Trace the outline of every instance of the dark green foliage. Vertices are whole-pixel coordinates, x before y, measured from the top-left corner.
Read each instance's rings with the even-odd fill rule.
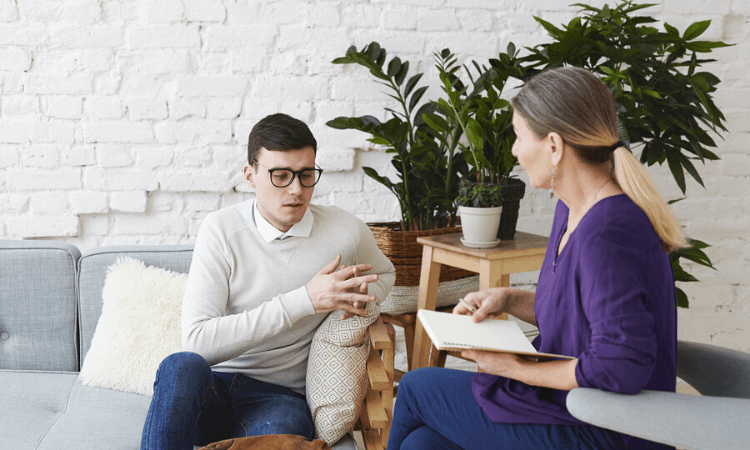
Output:
[[[631,148],[641,145],[641,161],[649,166],[666,162],[681,192],[686,193],[685,172],[703,186],[703,182],[694,163],[720,159],[711,150],[716,144],[710,134],[725,131],[724,116],[714,103],[712,97],[720,80],[717,76],[701,69],[702,65],[715,61],[698,56],[729,45],[719,41],[698,41],[710,24],[709,20],[692,23],[683,33],[665,22],[661,31],[655,27],[656,19],[635,14],[654,4],[635,4],[629,0],[621,0],[613,8],[605,4],[601,9],[579,3],[583,13],[560,28],[540,18],[535,18],[553,38],[553,42],[528,48],[530,55],[510,61],[505,54],[489,62],[491,66],[515,73],[519,77],[525,79],[543,70],[568,65],[583,67],[597,74],[610,87],[617,105],[621,139]],[[680,257],[701,265],[713,268],[710,260],[703,251],[709,245],[697,240],[689,240],[690,247],[670,253],[675,281],[687,282],[698,281],[680,266]],[[679,307],[688,307],[687,295],[676,286]]]
[[[710,25],[710,20],[693,23],[682,34],[674,27],[665,23],[663,32],[651,25],[658,21],[652,17],[633,15],[638,11],[655,5],[649,4],[638,5],[629,0],[617,2],[615,7],[605,5],[600,9],[583,4],[575,4],[583,9],[582,15],[559,28],[540,18],[535,17],[555,41],[529,48],[530,54],[515,61],[515,67],[501,58],[491,61],[491,65],[506,70],[517,69],[520,76],[527,78],[545,69],[567,65],[583,67],[599,75],[610,87],[619,110],[622,139],[631,146],[642,144],[641,161],[648,165],[667,163],[679,188],[686,193],[685,171],[703,186],[703,182],[693,162],[719,159],[710,149],[717,146],[709,132],[727,131],[723,124],[724,116],[714,103],[711,96],[720,80],[714,74],[700,70],[701,66],[715,60],[698,58],[700,53],[710,53],[713,49],[729,46],[723,42],[697,40]]]
[[[488,208],[486,207],[497,207],[502,205],[502,186],[492,183],[476,183],[464,181],[460,183],[456,204],[459,206],[478,207]]]
[[[709,246],[700,240],[689,239],[689,247],[679,249],[670,253],[670,259],[672,266],[675,282],[695,282],[700,281],[692,275],[686,272],[680,265],[680,258],[684,258],[701,265],[715,269],[707,255],[701,250]],[[677,305],[680,307],[689,308],[689,303],[688,298],[684,291],[676,286]]]
[[[458,188],[458,173],[466,171],[462,155],[456,152],[456,140],[444,135],[439,136],[422,118],[434,112],[435,105],[429,102],[417,107],[428,86],[417,87],[423,75],[419,73],[407,78],[410,63],[394,56],[386,65],[386,51],[376,42],[372,42],[359,51],[353,46],[347,50],[346,56],[333,60],[337,64],[357,64],[368,68],[373,76],[387,88],[388,95],[398,103],[400,111],[386,108],[392,117],[384,123],[372,116],[352,117],[339,117],[326,123],[329,127],[340,129],[355,129],[371,135],[369,142],[386,147],[386,152],[393,154],[392,164],[398,174],[398,180],[393,180],[379,174],[370,167],[363,167],[366,174],[388,188],[398,198],[402,216],[401,222],[403,230],[416,230],[429,229],[451,225],[456,221],[454,198]]]
[[[448,48],[434,55],[445,98],[440,98],[435,104],[435,113],[425,115],[425,120],[439,135],[446,135],[453,131],[457,139],[465,134],[468,145],[458,144],[477,181],[503,184],[519,161],[511,153],[515,137],[512,126],[512,112],[508,101],[500,97],[507,81],[511,75],[508,70],[482,66],[473,61],[474,75],[468,66],[462,66],[471,83],[465,85],[458,75],[460,67],[457,63],[457,58]],[[506,56],[510,62],[516,59],[515,47],[510,43]]]

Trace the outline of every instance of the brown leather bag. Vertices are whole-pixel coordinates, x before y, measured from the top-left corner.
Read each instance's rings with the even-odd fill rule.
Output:
[[[301,436],[293,435],[277,434],[275,435],[268,435],[229,439],[213,443],[203,447],[199,450],[251,450],[255,449],[274,450],[331,450],[325,441],[317,439],[310,441]]]

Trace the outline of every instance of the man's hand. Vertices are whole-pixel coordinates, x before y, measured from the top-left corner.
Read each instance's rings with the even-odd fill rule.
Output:
[[[365,303],[377,300],[374,296],[367,295],[367,284],[378,280],[378,275],[374,274],[368,275],[360,275],[364,272],[373,269],[369,264],[361,264],[342,268],[336,271],[341,261],[341,255],[338,255],[335,259],[320,271],[305,286],[316,312],[328,312],[336,310],[343,310],[347,319],[353,315],[366,315],[367,311],[363,307]]]
[[[366,295],[368,294],[368,283],[363,283],[359,286],[355,286],[349,290],[349,292],[358,293]],[[355,301],[353,305],[355,309],[361,309],[365,308],[364,302]],[[361,270],[354,265],[354,271],[352,276],[356,278],[362,275]],[[346,312],[341,316],[341,320],[345,320],[354,316],[354,313]],[[339,270],[343,270],[348,266],[342,265]]]

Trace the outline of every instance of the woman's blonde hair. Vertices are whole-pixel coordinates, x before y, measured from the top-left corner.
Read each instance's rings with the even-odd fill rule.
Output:
[[[525,119],[530,129],[540,138],[554,132],[558,133],[567,145],[575,149],[583,161],[598,165],[612,160],[614,180],[628,197],[644,211],[668,252],[687,245],[681,226],[659,193],[642,165],[625,146],[621,145],[612,150],[614,144],[619,143],[617,115],[613,97],[603,82],[591,72],[575,67],[564,67],[543,72],[528,80],[518,94],[511,102],[515,111]]]

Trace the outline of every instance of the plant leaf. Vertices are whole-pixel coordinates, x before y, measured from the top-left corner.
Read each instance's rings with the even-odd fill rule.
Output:
[[[696,22],[690,25],[686,30],[683,35],[683,39],[687,41],[693,40],[703,34],[710,25],[712,20],[703,20],[705,21]]]
[[[412,96],[409,102],[409,109],[410,111],[414,109],[414,108],[417,104],[424,94],[428,87],[427,86],[423,86],[416,90]]]
[[[474,119],[470,118],[466,125],[466,133],[468,138],[472,145],[476,150],[480,152],[483,150],[484,136],[484,132],[480,124]]]
[[[417,74],[409,78],[404,89],[404,97],[407,98],[424,74],[422,73],[417,73]]]

